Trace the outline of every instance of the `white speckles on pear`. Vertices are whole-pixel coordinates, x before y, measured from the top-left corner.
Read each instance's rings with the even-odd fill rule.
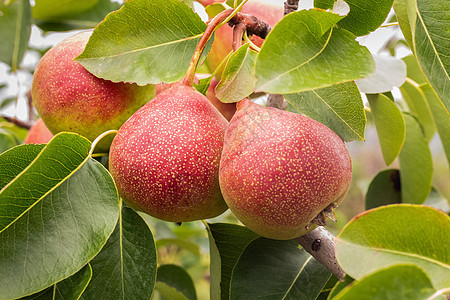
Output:
[[[182,222],[214,217],[225,211],[227,207],[220,193],[218,181],[218,171],[223,142],[224,133],[228,123],[218,111],[210,103],[208,99],[191,87],[177,84],[163,92],[139,110],[121,127],[112,144],[110,154],[110,171],[116,181],[120,194],[131,205],[153,216],[167,221]]]
[[[253,103],[249,100],[243,100],[238,105],[238,110],[229,125],[225,137],[220,169],[220,184],[223,195],[229,207],[242,223],[260,235],[276,239],[291,239],[302,235],[307,232],[305,228],[315,216],[332,202],[340,203],[347,192],[351,182],[351,163],[349,154],[342,140],[332,131],[322,124],[309,118],[296,114],[271,108],[265,108]]]

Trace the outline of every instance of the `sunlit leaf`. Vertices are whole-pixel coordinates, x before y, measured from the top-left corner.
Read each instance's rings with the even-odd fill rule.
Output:
[[[99,0],[60,0],[56,2],[51,0],[35,0],[35,4],[33,8],[33,17],[37,19],[50,19],[80,13],[89,9],[95,6]]]
[[[136,0],[125,2],[121,9],[108,15],[95,29],[83,53],[77,59],[87,70],[99,77],[114,81],[135,82],[140,85],[145,85],[151,83],[156,84],[162,82],[170,83],[182,78],[185,74],[197,44],[207,25],[183,2],[176,0]]]
[[[361,46],[355,40],[355,36],[346,30],[332,27],[343,17],[336,14],[316,9],[298,11],[285,16],[271,31],[264,42],[256,63],[256,71],[257,79],[256,90],[280,94],[295,93],[330,86],[334,84],[363,78],[372,74],[375,69],[375,64],[371,55],[367,48]]]
[[[450,243],[444,242],[450,240],[450,218],[442,212],[433,208],[420,205],[402,204],[395,204],[374,209],[362,213],[351,220],[337,237],[336,246],[336,257],[343,270],[350,276],[358,280],[380,269],[394,265],[404,263],[417,265],[425,271],[436,289],[444,288],[450,286]]]

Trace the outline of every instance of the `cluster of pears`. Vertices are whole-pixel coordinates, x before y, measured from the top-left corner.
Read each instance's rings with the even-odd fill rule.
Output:
[[[209,99],[194,88],[191,80],[184,80],[159,89],[158,93],[151,101],[153,90],[131,84],[115,83],[96,78],[72,60],[84,49],[89,33],[67,40],[48,52],[37,68],[33,85],[33,100],[36,108],[51,132],[74,131],[92,139],[105,130],[120,128],[111,145],[109,152],[109,170],[115,181],[120,195],[130,206],[163,220],[175,222],[184,222],[212,218],[221,214],[229,208],[242,223],[260,235],[275,239],[291,239],[302,235],[315,228],[314,220],[329,208],[338,205],[344,198],[349,188],[351,179],[351,160],[344,143],[334,132],[322,124],[305,116],[258,105],[246,98],[228,108],[228,113],[220,112],[221,103],[214,99],[212,83]],[[79,86],[86,80],[99,86],[94,89],[87,82],[84,90],[75,91],[74,86]],[[51,65],[62,59],[61,65],[67,66],[65,70],[52,69]],[[89,93],[91,102],[77,101],[79,93],[81,98]],[[220,56],[212,50],[208,57]],[[221,44],[219,34],[215,44]],[[56,76],[64,77],[57,83]],[[74,116],[74,110],[80,113]]]

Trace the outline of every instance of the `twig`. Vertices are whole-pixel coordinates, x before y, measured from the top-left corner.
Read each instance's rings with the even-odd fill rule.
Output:
[[[271,30],[271,26],[254,16],[247,14],[239,12],[228,22],[228,25],[232,27],[240,23],[245,25],[248,34],[252,35],[256,35],[262,38],[266,38],[268,34]]]
[[[343,281],[345,274],[339,265],[336,259],[335,254],[335,247],[334,236],[327,230],[323,227],[319,226],[319,227],[313,230],[307,234],[295,239],[300,245],[318,261],[334,274],[339,280]]]
[[[246,28],[245,24],[241,23],[239,23],[235,25],[233,29],[233,38],[232,47],[234,52],[241,46],[242,42],[243,35],[246,29]]]
[[[31,124],[28,123],[17,119],[17,118],[6,116],[0,116],[7,121],[16,125],[19,127],[29,129],[31,128]]]
[[[283,109],[283,110],[287,108],[287,103],[282,95],[276,94],[269,94],[267,102],[267,107],[274,107],[279,109]],[[284,15],[286,15],[292,12],[297,11],[299,2],[299,0],[286,0],[284,4]]]
[[[286,15],[292,12],[294,12],[298,10],[299,4],[299,0],[286,0],[284,4],[284,15]]]

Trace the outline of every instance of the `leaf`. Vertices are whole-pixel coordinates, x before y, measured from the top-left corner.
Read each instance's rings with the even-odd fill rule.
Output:
[[[436,95],[433,89],[427,84],[420,87],[424,94],[428,102],[429,107],[433,117],[434,122],[438,132],[446,154],[447,160],[450,166],[450,115],[445,108],[443,104]]]
[[[450,78],[449,74],[450,66],[450,58],[447,51],[450,47],[450,33],[448,29],[450,25],[450,5],[449,1],[441,0],[431,1],[421,0],[417,0],[416,12],[417,16],[414,34],[414,46],[416,55],[423,71],[427,77],[430,83],[448,110],[450,109]]]
[[[162,82],[170,83],[181,79],[185,73],[192,57],[196,46],[206,27],[205,23],[184,3],[177,0],[137,0],[125,2],[121,9],[108,15],[95,29],[83,53],[76,58],[85,68],[98,77],[118,82],[135,82],[140,85],[155,84]],[[208,53],[209,49],[205,49],[204,53]]]
[[[400,175],[398,170],[392,169],[384,170],[378,173],[372,180],[369,186],[366,196],[365,202],[365,206],[366,210],[374,208],[385,205],[401,203]]]
[[[33,8],[33,17],[37,19],[49,19],[61,17],[69,15],[77,14],[88,10],[96,5],[99,0],[60,0],[56,2],[51,0],[35,0],[35,4]]]
[[[418,84],[408,78],[407,80],[400,88],[401,93],[407,104],[410,112],[415,116],[416,116],[422,126],[426,140],[429,142],[434,135],[436,130],[429,106],[426,100],[425,96],[423,92],[420,88]]]
[[[0,238],[2,246],[0,250],[0,270],[9,276],[0,276],[0,296],[7,298],[17,298],[37,292],[77,272],[99,252],[112,232],[118,216],[118,194],[111,176],[102,165],[88,156],[90,142],[81,136],[70,133],[60,133],[46,146],[25,145],[16,147],[0,155],[0,165],[3,173],[11,173],[7,176],[10,181],[0,190],[1,224]]]
[[[0,38],[2,42],[0,45],[0,61],[9,65],[12,72],[16,72],[19,68],[24,54],[27,48],[31,30],[31,8],[28,0],[14,0],[10,1],[0,1],[0,26],[2,29],[0,32]]]
[[[405,141],[405,123],[401,112],[394,102],[384,95],[379,94],[377,95],[367,95],[373,117],[377,131],[379,141],[384,160],[387,165],[391,165],[399,154]]]
[[[17,145],[18,144],[16,139],[15,139],[14,135],[7,131],[1,128],[0,129],[0,154]]]
[[[257,79],[256,90],[271,93],[286,94],[321,88],[335,84],[363,78],[372,74],[375,69],[375,64],[371,55],[367,48],[361,46],[355,40],[355,36],[346,30],[333,28],[334,24],[343,18],[339,15],[316,9],[298,11],[285,16],[272,30],[266,38],[258,57],[256,64],[256,73]]]
[[[35,24],[45,31],[66,31],[70,30],[79,29],[93,28],[106,17],[107,14],[120,8],[121,6],[119,3],[108,0],[99,0],[93,7],[86,11],[79,13],[70,13],[70,15],[65,15],[56,17],[52,17],[49,19],[40,20],[36,19]]]
[[[422,269],[414,265],[406,265],[397,265],[384,269],[378,271],[367,276],[342,290],[334,299],[338,300],[353,299],[382,299],[386,300],[409,299],[415,299],[419,300],[426,299],[435,292],[429,278]]]
[[[450,244],[444,241],[450,240],[450,218],[441,211],[426,206],[406,204],[396,204],[381,207],[364,212],[352,219],[337,237],[336,242],[336,257],[343,270],[350,276],[358,280],[380,269],[393,265],[403,263],[412,263],[422,268],[430,278],[434,287],[438,289],[450,286]]]
[[[312,118],[324,124],[337,133],[340,137],[346,141],[359,140],[363,141],[366,121],[363,102],[359,91],[354,82],[349,82],[319,89],[295,94],[288,94],[284,95],[287,101],[299,111]]]
[[[81,295],[85,289],[89,282],[92,276],[92,270],[89,264],[88,264],[79,271],[73,275],[51,286],[51,287],[32,295],[21,298],[19,299],[24,300],[53,300],[57,299],[66,300],[77,300]]]
[[[249,243],[260,236],[243,226],[224,223],[214,223],[212,224],[208,224],[208,233],[210,242],[211,260],[211,279],[211,299],[229,299],[229,288],[233,270],[239,258],[246,247]]]
[[[345,275],[344,280],[345,281],[338,281],[331,290],[327,299],[333,299],[333,297],[337,295],[340,291],[353,282],[355,280],[347,275]]]
[[[443,0],[430,1],[424,0],[396,0],[395,8],[398,15],[400,15],[399,22],[401,28],[430,84],[443,103],[447,110],[449,110],[450,104],[450,78],[449,74],[450,64],[450,58],[447,51],[450,47],[450,33],[447,29],[450,24],[450,2]]]
[[[313,258],[305,251],[299,249],[297,244],[294,240],[280,241],[262,238],[258,238],[248,245],[239,259],[233,272],[230,288],[230,299],[252,299],[254,295],[258,295],[258,299],[294,299],[298,300],[307,299],[315,299],[320,293],[323,287],[327,282],[331,274],[327,269]]]
[[[216,94],[215,94],[218,99],[225,103],[230,103],[237,102],[249,96],[253,92],[256,83],[255,72],[255,64],[257,53],[249,48],[249,44],[247,43],[239,48],[238,50],[231,55],[222,74],[220,81],[215,89]]]
[[[384,22],[387,17],[393,3],[393,0],[383,0],[379,1],[365,0],[344,0],[350,7],[350,11],[346,18],[338,22],[337,26],[347,30],[358,36],[365,35],[376,29]],[[313,6],[324,9],[333,9],[334,0],[315,0]]]
[[[122,207],[118,222],[114,231],[101,251],[90,263],[93,270],[93,276],[91,282],[83,294],[81,299],[150,299],[156,280],[156,251],[152,233],[143,219],[133,210],[127,207]]]
[[[166,238],[164,239],[160,239],[156,241],[156,248],[165,247],[163,246],[170,245],[175,245],[183,249],[185,249],[189,251],[193,254],[197,256],[200,256],[200,248],[198,244],[186,240],[178,239],[172,239]]]
[[[404,83],[406,76],[406,67],[405,63],[401,60],[390,56],[380,55],[373,55],[374,60],[376,65],[376,69],[374,74],[369,77],[355,81],[360,91],[364,93],[384,93],[390,91],[395,87],[400,87]]]
[[[414,118],[407,114],[403,114],[406,128],[406,135],[403,147],[399,155],[400,171],[400,178],[403,203],[409,203],[422,204],[426,199],[431,189],[433,170],[432,158],[430,150],[421,130],[420,126]]]
[[[405,64],[406,64],[407,70],[407,77],[411,79],[419,84],[427,83],[427,80],[420,67],[415,56],[414,55],[410,55],[403,58],[402,59]]]
[[[187,299],[192,300],[197,299],[196,293],[195,289],[194,284],[189,274],[182,268],[178,266],[174,265],[167,264],[165,265],[161,265],[158,269],[157,276],[156,289],[164,298],[169,300],[176,299]]]
[[[200,79],[196,85],[194,82],[194,86],[198,92],[199,92],[206,96],[210,85],[212,80],[214,77],[212,76],[208,76],[208,77]]]

